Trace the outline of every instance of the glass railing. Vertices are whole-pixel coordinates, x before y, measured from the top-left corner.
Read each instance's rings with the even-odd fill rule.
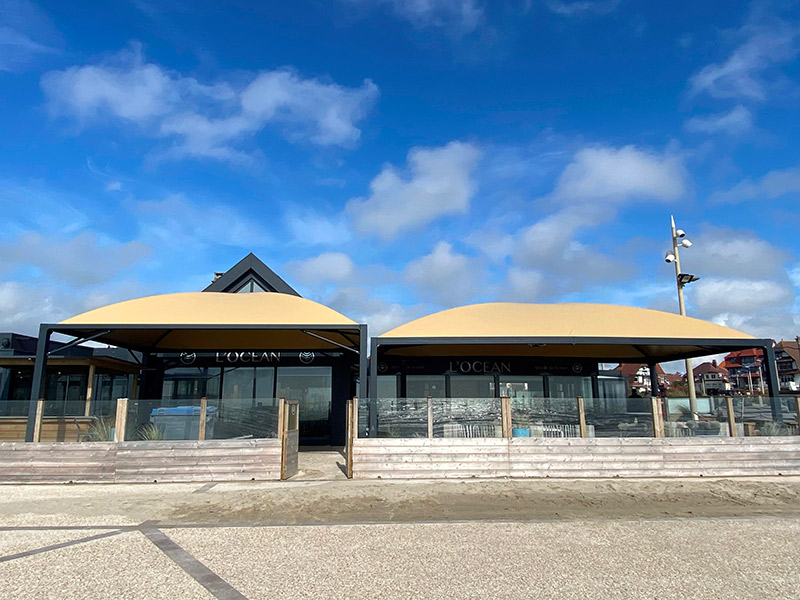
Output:
[[[371,403],[370,410],[364,411],[367,418],[377,429],[372,437],[395,438],[428,437],[428,398],[381,398]],[[375,409],[375,416],[371,419],[371,409]]]
[[[45,401],[39,437],[39,441],[46,442],[73,442],[106,441],[111,440],[114,416],[94,415],[61,415],[47,414],[47,402]],[[0,441],[25,441],[28,423],[28,415],[30,404],[30,400],[1,400],[0,405]]]
[[[770,437],[779,436],[791,436],[798,435],[798,417],[796,407],[796,399],[792,397],[771,398],[766,396],[733,396],[732,400],[734,408],[734,417],[736,422],[737,434],[741,436],[766,436]],[[777,409],[777,420],[773,410],[773,403]]]
[[[206,426],[206,439],[276,438],[278,434],[278,414],[279,398],[259,398],[257,399],[220,399],[208,400],[208,422]]]
[[[258,399],[207,399],[204,423],[201,423],[201,399],[143,399],[129,400],[125,441],[198,440],[202,426],[205,440],[221,439],[276,438],[278,429],[278,398],[262,398]]]
[[[545,398],[531,397],[525,398],[511,397],[510,401],[512,432],[513,437],[557,438],[562,437],[581,437],[578,403],[577,398]]]
[[[584,402],[588,437],[654,437],[653,419],[650,398],[585,398]]]
[[[440,398],[431,400],[433,417],[433,437],[457,438],[502,437],[502,425],[501,402],[499,398]]]
[[[30,404],[30,400],[0,400],[0,417],[27,417],[28,415]]]

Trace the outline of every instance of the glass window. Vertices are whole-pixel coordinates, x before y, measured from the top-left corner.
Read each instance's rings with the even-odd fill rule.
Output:
[[[234,367],[224,369],[223,375],[222,394],[222,399],[253,399],[255,392],[255,367]]]
[[[277,395],[288,400],[295,400],[299,401],[300,417],[300,438],[324,440],[330,438],[330,416],[332,396],[332,367],[278,367],[277,372]]]
[[[399,396],[397,388],[397,375],[379,375],[377,378],[377,392],[376,397],[379,398],[391,399],[396,398]]]
[[[549,396],[552,398],[575,398],[579,396],[586,398],[593,398],[591,381],[591,377],[557,376],[548,376],[549,389]]]
[[[521,399],[540,398],[544,397],[544,378],[541,376],[514,376],[506,375],[500,378],[500,395]]]
[[[408,375],[406,378],[406,397],[411,398],[425,398],[429,397],[436,398],[445,398],[445,375]]]
[[[219,398],[219,383],[220,369],[204,367],[179,367],[165,370],[162,389],[162,399],[191,400],[203,397]]]
[[[600,398],[625,398],[627,394],[625,381],[623,379],[604,377],[598,377],[598,394]]]
[[[275,369],[272,367],[255,367],[256,380],[254,394],[255,392],[255,398],[264,399],[272,399],[275,394],[274,390],[275,376]]]
[[[267,290],[254,280],[250,279],[241,287],[235,293],[247,293],[262,292],[266,292]]]
[[[477,376],[467,375],[450,375],[450,396],[453,398],[495,398],[494,381],[494,376],[488,375],[481,375]]]

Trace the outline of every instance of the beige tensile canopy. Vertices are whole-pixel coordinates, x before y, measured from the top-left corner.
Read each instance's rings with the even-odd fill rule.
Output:
[[[217,350],[257,350],[267,348],[286,350],[325,350],[345,346],[358,351],[360,326],[352,320],[325,306],[302,297],[279,293],[259,293],[239,294],[207,292],[189,292],[145,297],[106,306],[75,316],[50,327],[51,331],[64,333],[122,347],[147,351]]]
[[[751,335],[709,322],[666,312],[618,305],[567,303],[560,304],[486,303],[455,308],[432,314],[400,326],[372,340],[372,378],[376,377],[378,362],[383,355],[416,357],[471,356],[522,356],[596,359],[600,362],[635,362],[651,364],[751,348],[763,348],[768,359],[771,396],[778,396],[778,387],[771,339],[756,339]]]
[[[162,352],[248,350],[318,351],[343,349],[358,354],[360,382],[366,392],[366,327],[323,305],[298,296],[274,292],[240,294],[212,292],[191,292],[151,296],[113,304],[83,313],[56,324],[42,324],[40,330],[32,393],[32,405],[40,395],[46,362],[48,341],[53,332],[76,337],[75,344],[91,340],[145,353]]]

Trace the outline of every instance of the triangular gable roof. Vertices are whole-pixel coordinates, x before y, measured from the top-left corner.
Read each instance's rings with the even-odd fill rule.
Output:
[[[252,253],[250,253],[235,265],[215,280],[202,291],[207,292],[227,292],[232,293],[237,292],[251,280],[256,283],[267,292],[275,292],[299,296],[301,295],[257,257]]]

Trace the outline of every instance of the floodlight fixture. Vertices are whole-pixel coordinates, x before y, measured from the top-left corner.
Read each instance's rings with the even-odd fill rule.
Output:
[[[675,261],[676,260],[676,256],[674,252],[672,251],[667,251],[666,255],[665,256],[665,260],[667,263],[671,263]]]
[[[678,229],[677,231],[676,229],[675,235],[677,238],[681,238],[685,237],[686,234],[684,230],[680,229]]]
[[[679,273],[677,277],[679,284],[683,286],[696,281],[700,279],[698,276],[690,274],[684,273]]]
[[[691,241],[687,239],[682,239],[679,245],[685,248],[688,248],[692,246],[692,242]]]

